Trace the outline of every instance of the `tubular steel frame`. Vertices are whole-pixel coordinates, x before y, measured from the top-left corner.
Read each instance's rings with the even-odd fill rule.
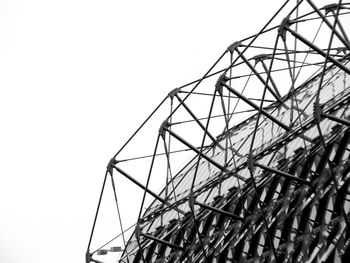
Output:
[[[107,167],[86,253],[86,262],[101,262],[95,258],[97,252],[121,236],[125,249],[119,262],[247,262],[287,262],[291,261],[312,262],[330,262],[350,256],[350,160],[350,66],[349,24],[342,22],[350,16],[350,3],[339,2],[319,8],[310,0],[300,0],[291,5],[287,0],[262,29],[257,34],[230,45],[202,78],[171,91],[114,156]],[[110,176],[121,234],[91,253],[91,244],[108,175]],[[124,177],[144,191],[137,219],[131,227],[125,229],[119,207],[115,180],[117,175]],[[169,100],[168,116],[161,122],[152,154],[120,158],[126,148],[158,112],[164,108]],[[159,158],[165,160],[165,186],[160,195],[151,190],[149,185]],[[123,164],[138,160],[149,160],[149,170],[144,184],[123,168]],[[192,159],[176,174],[172,164],[174,154],[193,152]],[[195,141],[181,127],[190,124],[194,127]],[[153,202],[144,213],[146,196],[153,197]],[[200,107],[196,106],[196,98],[210,98]],[[284,13],[284,19],[276,26],[269,25]],[[229,65],[219,69],[228,57]],[[127,237],[123,233],[133,229],[133,233]],[[202,118],[203,109],[208,110],[208,115]],[[310,35],[301,32],[305,28]]]

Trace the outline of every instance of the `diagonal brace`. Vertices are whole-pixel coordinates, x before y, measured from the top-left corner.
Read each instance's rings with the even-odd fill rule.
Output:
[[[206,209],[219,213],[232,218],[240,221],[244,221],[244,218],[238,216],[228,212],[221,209],[216,208],[203,203],[197,202],[199,201],[194,201],[194,204],[198,205]]]
[[[215,145],[219,145],[213,135],[208,131],[206,129],[204,126],[199,120],[196,116],[191,110],[179,96],[178,94],[175,94],[175,96],[179,101],[180,103],[187,111],[192,117],[195,121],[201,128],[209,137],[213,142]]]
[[[175,133],[166,126],[163,128],[171,135],[189,148],[198,154],[206,160],[215,166],[220,170],[222,171],[226,171],[225,167],[221,165],[214,160],[203,153],[198,149],[184,139],[180,136]]]
[[[151,190],[147,188],[131,176],[127,173],[118,167],[117,166],[113,166],[113,168],[117,170],[117,171],[123,175],[128,179],[144,190],[149,194],[162,203],[167,205],[168,206],[172,205],[164,199],[162,198],[156,194]],[[185,214],[185,212],[178,208],[174,207],[174,210],[177,211],[182,214]]]
[[[292,180],[296,181],[302,184],[309,185],[310,185],[310,181],[294,176],[286,172],[279,170],[276,169],[262,164],[256,163],[258,162],[253,162],[254,165],[259,167],[265,170],[276,174],[289,179]]]
[[[270,92],[276,99],[277,101],[282,102],[280,96],[273,90],[272,89],[266,82],[262,77],[260,74],[249,61],[245,57],[238,49],[237,47],[236,50],[236,51],[243,60],[254,73],[255,75]]]
[[[255,104],[242,94],[237,91],[231,87],[227,85],[228,84],[222,82],[221,85],[225,86],[230,92],[234,94],[245,102],[253,108],[258,111],[260,110],[260,107]],[[261,109],[261,113],[266,117],[273,121],[275,123],[282,128],[287,131],[290,131],[290,128],[274,117],[263,109]]]
[[[333,30],[333,26],[329,21],[321,12],[317,7],[311,0],[307,0],[307,1],[310,5],[320,17],[327,25],[331,30]],[[339,33],[336,29],[334,32],[341,42],[346,46],[349,51],[350,49],[350,43],[345,40]],[[338,19],[336,16],[335,19]]]
[[[342,124],[348,126],[350,126],[350,121],[346,120],[342,118],[340,118],[336,116],[329,114],[323,113],[320,115],[329,119]]]
[[[163,244],[172,248],[180,250],[184,250],[184,248],[182,247],[169,242],[155,237],[148,234],[145,234],[141,232],[140,235],[145,237],[146,239],[150,239],[156,242]]]
[[[270,80],[273,87],[276,93],[280,98],[282,97],[277,87],[277,86],[274,81],[270,73]],[[266,73],[267,75],[269,71],[269,70],[266,65],[263,59],[258,60],[260,61]]]

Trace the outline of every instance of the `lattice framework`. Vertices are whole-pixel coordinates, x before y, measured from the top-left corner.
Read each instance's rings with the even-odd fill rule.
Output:
[[[290,261],[315,262],[331,262],[345,257],[349,252],[349,212],[350,208],[349,163],[350,148],[349,131],[350,74],[349,63],[350,42],[348,37],[350,4],[340,2],[319,8],[310,0],[292,2],[286,1],[267,24],[255,35],[231,44],[202,78],[171,91],[110,161],[107,168],[85,260],[99,262],[93,255],[107,253],[104,247],[115,241],[115,238],[92,253],[90,247],[105,186],[109,177],[118,210],[118,221],[122,234],[118,236],[125,248],[120,261],[125,262],[286,262]],[[117,176],[125,177],[141,189],[139,212],[128,241],[126,237],[119,208],[115,181]],[[129,147],[136,139],[148,127],[156,142],[150,149],[149,154],[128,156],[135,148]],[[152,179],[158,174],[163,175],[164,188],[159,194],[151,188]],[[191,157],[179,171],[174,170],[184,155]],[[144,182],[137,174],[143,167],[145,172]],[[146,208],[147,198],[154,201]],[[142,160],[146,166],[134,165]],[[277,21],[277,26],[270,26]]]

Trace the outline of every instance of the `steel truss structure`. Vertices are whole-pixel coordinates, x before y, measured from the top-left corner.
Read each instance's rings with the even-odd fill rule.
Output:
[[[108,252],[107,248],[116,238],[92,252],[90,247],[105,187],[110,179],[118,211],[118,223],[122,233],[118,236],[124,248],[119,262],[346,262],[350,257],[350,107],[350,54],[349,27],[350,3],[334,3],[320,8],[311,0],[298,1],[286,1],[270,20],[257,34],[230,45],[202,78],[171,91],[110,161],[107,168],[86,255],[86,262],[100,262],[97,256]],[[140,189],[140,209],[127,237],[118,203],[116,184],[117,177],[126,179]],[[155,143],[146,154],[123,157],[129,146],[149,124]],[[163,185],[159,194],[151,188],[151,181],[155,176]],[[147,169],[144,177],[139,176],[141,167],[133,164],[139,161],[145,162]],[[174,167],[185,154],[187,160],[180,170],[175,171]],[[152,201],[146,208],[146,198]]]

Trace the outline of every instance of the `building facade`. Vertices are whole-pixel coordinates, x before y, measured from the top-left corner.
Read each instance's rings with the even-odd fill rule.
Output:
[[[283,6],[257,34],[230,45],[224,53],[203,78],[171,91],[166,98],[171,102],[170,115],[163,119],[156,132],[157,138],[154,152],[149,156],[150,166],[146,182],[140,183],[124,166],[125,160],[119,159],[119,152],[109,163],[106,174],[113,179],[116,174],[126,178],[138,187],[143,194],[139,215],[129,236],[123,236],[124,250],[118,262],[348,262],[350,256],[350,217],[350,43],[347,36],[350,21],[348,15],[350,7],[348,3],[335,4],[318,7],[311,1],[298,1],[291,6]],[[150,189],[149,182],[154,172],[154,164],[161,156],[164,162],[166,183],[159,195]],[[170,156],[181,151],[173,148],[176,143],[192,153],[191,158],[175,173],[172,168]],[[181,109],[189,116],[197,132],[185,128],[181,129],[177,127],[188,123],[177,109]],[[87,261],[99,262],[88,249]],[[229,64],[224,66],[218,62],[225,56],[229,57]],[[201,103],[196,96],[208,95],[208,101]],[[149,206],[145,207],[145,196],[150,196],[153,200]],[[198,118],[204,109],[210,113],[204,118]],[[165,144],[162,151],[158,151],[159,145]],[[107,251],[100,248],[100,255]],[[271,24],[277,20],[277,26]]]

